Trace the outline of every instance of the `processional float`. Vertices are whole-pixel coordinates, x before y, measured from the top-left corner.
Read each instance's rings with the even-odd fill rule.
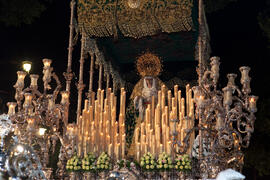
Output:
[[[230,168],[241,171],[243,164],[243,157],[242,148],[247,148],[254,128],[257,97],[251,95],[249,71],[250,67],[241,67],[241,89],[235,83],[236,74],[228,74],[228,83],[221,91],[217,88],[219,76],[219,57],[212,57],[208,64],[209,46],[209,36],[202,1],[178,0],[167,3],[157,0],[150,3],[145,0],[114,1],[99,4],[95,1],[77,1],[78,26],[75,22],[75,1],[71,0],[71,8],[70,29],[67,70],[64,74],[66,81],[66,89],[60,93],[61,84],[51,65],[52,61],[48,59],[43,59],[43,93],[38,88],[38,75],[30,75],[31,81],[30,86],[25,89],[24,80],[27,74],[19,70],[17,83],[13,86],[16,90],[15,102],[8,102],[8,115],[1,115],[1,144],[0,175],[34,179],[78,179],[111,178],[134,179],[187,179],[215,178],[220,171]],[[99,49],[94,37],[113,36],[117,38],[119,30],[125,36],[135,38],[154,35],[158,32],[168,32],[191,31],[193,26],[191,15],[194,4],[198,6],[198,14],[199,30],[196,54],[198,61],[198,85],[193,87],[186,85],[186,89],[181,91],[177,84],[170,90],[166,90],[166,86],[161,86],[155,99],[154,95],[143,110],[141,120],[136,124],[132,138],[132,145],[130,145],[129,129],[126,121],[127,105],[128,100],[126,96],[125,82]],[[81,34],[81,51],[79,72],[76,123],[70,123],[70,105],[71,83],[73,78],[72,65],[72,54],[74,46],[74,35],[76,29]],[[83,94],[85,87],[83,80],[85,69],[84,64],[90,54],[89,79],[89,88],[85,100]],[[99,65],[98,88],[94,91],[94,64]],[[58,156],[57,170],[53,171],[49,164],[51,156]],[[9,149],[4,137],[13,132],[12,140],[9,140]],[[129,150],[133,146],[134,156],[129,156]],[[106,87],[102,87],[102,76],[106,82]],[[56,151],[58,141],[61,145],[60,150]],[[52,84],[52,79],[57,83],[55,89]],[[59,102],[59,94],[63,97]]]

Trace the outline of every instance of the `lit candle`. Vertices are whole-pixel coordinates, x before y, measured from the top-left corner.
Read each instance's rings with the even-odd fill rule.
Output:
[[[10,116],[15,115],[15,110],[17,103],[15,102],[9,102],[7,103],[8,109],[8,115]]]
[[[249,101],[249,110],[252,112],[256,112],[257,110],[256,105],[256,101],[257,103],[258,97],[256,96],[250,96]]]
[[[62,91],[61,94],[62,95],[61,104],[64,105],[68,103],[69,101],[69,92],[67,91]]]
[[[14,87],[15,87],[22,90],[24,87],[24,79],[27,74],[26,72],[22,71],[17,71],[17,74],[18,78],[16,83]]]
[[[37,82],[39,77],[40,76],[36,74],[32,74],[30,75],[31,81],[30,87],[33,89],[37,89],[38,87]]]

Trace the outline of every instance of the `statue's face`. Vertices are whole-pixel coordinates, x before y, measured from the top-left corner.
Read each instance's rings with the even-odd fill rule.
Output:
[[[146,84],[148,88],[152,88],[153,80],[153,78],[151,77],[147,77],[146,79],[145,77]]]

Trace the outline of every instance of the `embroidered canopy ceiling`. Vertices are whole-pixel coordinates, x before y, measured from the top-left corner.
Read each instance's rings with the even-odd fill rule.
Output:
[[[78,24],[80,28],[86,31],[89,36],[98,37],[106,37],[115,35],[120,31],[124,36],[128,37],[139,38],[145,36],[154,35],[161,32],[165,32],[169,33],[183,31],[190,31],[193,29],[192,14],[193,0],[78,0]]]

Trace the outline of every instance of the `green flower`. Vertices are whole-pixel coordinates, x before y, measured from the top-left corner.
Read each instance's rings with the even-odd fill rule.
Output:
[[[145,164],[143,161],[139,164],[142,166],[146,165]]]
[[[149,164],[149,161],[147,159],[146,164]]]
[[[146,169],[149,169],[149,165],[146,165]]]
[[[166,170],[168,168],[168,164],[165,164],[164,167]]]
[[[151,165],[150,168],[153,169],[154,169],[154,165]]]

